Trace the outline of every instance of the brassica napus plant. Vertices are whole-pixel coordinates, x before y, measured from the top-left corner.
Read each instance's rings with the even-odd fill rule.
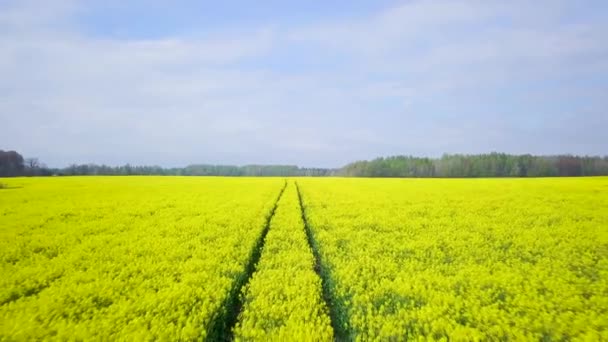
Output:
[[[307,239],[295,185],[290,181],[280,200],[270,223],[269,230],[264,243],[260,260],[252,277],[243,292],[244,305],[234,332],[235,340],[258,341],[332,341],[333,333],[328,314],[328,310],[322,296],[321,280],[314,270],[315,260]]]
[[[331,280],[330,291],[343,328],[355,341],[416,340],[422,339],[464,341],[487,340],[608,340],[608,178],[534,179],[298,179],[309,226]]]
[[[166,341],[206,339],[227,310],[226,304],[237,283],[242,280],[247,262],[284,184],[284,179],[268,178],[131,177],[70,177],[66,178],[20,178],[1,180],[13,187],[0,192],[0,334],[0,340],[162,340]]]
[[[333,179],[297,179],[314,248],[318,253],[334,323],[353,340],[608,340],[608,248],[608,178],[534,179]],[[248,276],[247,269],[284,183],[283,179],[156,177],[72,177],[33,179],[2,179],[9,186],[0,192],[0,340],[201,340],[217,338],[217,325],[231,309],[228,301]],[[290,184],[272,218],[259,264],[245,291],[245,306],[235,332],[239,339],[328,340],[333,335],[321,295],[319,278],[312,270],[315,262],[302,223],[297,197]]]

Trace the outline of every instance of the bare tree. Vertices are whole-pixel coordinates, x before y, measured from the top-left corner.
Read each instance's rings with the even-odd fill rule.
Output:
[[[26,158],[24,161],[25,171],[26,175],[32,176],[36,176],[39,175],[41,166],[39,161],[38,158]]]
[[[31,170],[37,169],[41,166],[40,165],[38,158],[26,158],[25,160],[25,164],[26,168],[33,169]]]

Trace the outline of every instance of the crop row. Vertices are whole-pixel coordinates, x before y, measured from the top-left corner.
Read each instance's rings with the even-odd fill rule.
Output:
[[[322,296],[321,280],[314,270],[315,260],[307,239],[295,186],[291,181],[285,191],[270,222],[270,227],[263,246],[261,258],[252,277],[243,292],[244,306],[234,332],[235,340],[278,341],[294,340],[329,341],[334,339],[327,308]]]

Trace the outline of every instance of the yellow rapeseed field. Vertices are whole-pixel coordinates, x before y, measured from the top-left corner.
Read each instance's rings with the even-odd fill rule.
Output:
[[[284,183],[283,179],[242,178],[118,177],[70,177],[72,178],[8,179],[2,181],[14,187],[0,191],[0,339],[29,341],[50,338],[60,340],[164,340],[168,341],[201,339],[222,329],[223,311],[231,291],[244,275],[245,265]]]
[[[339,340],[377,341],[428,340],[448,341],[523,340],[608,340],[608,177],[516,179],[418,179],[146,177],[65,177],[0,179],[6,186],[0,190],[0,340],[81,340],[178,341],[231,339],[247,341],[288,340],[322,341]]]
[[[425,338],[457,341],[480,340],[582,340],[593,341],[608,340],[608,177],[595,178],[533,179],[299,179],[306,215],[330,283],[331,295],[342,335],[358,340],[396,340]]]

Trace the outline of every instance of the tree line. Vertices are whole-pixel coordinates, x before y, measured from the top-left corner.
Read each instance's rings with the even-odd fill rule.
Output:
[[[553,156],[513,155],[502,153],[474,154],[473,155],[457,154],[446,154],[437,159],[406,156],[396,156],[376,159],[369,161],[358,161],[347,165],[340,169],[340,174],[344,176],[359,177],[498,177],[545,177],[568,176],[589,176],[608,175],[608,157],[561,155]]]
[[[50,168],[39,162],[37,158],[25,158],[15,151],[6,151],[0,150],[0,177],[29,176],[53,176],[98,175],[168,175],[191,176],[328,176],[335,170],[323,168],[303,168],[292,165],[247,165],[241,166],[201,164],[190,165],[180,168],[166,168],[159,166],[139,166],[127,164],[120,166],[113,166],[94,164],[73,164],[63,168]]]
[[[248,165],[242,166],[202,164],[191,165],[181,168],[165,168],[158,166],[133,166],[129,164],[114,167],[105,165],[89,164],[84,164],[78,165],[74,164],[62,169],[54,169],[54,174],[61,175],[167,175],[190,176],[327,176],[330,169],[312,168],[301,168],[291,165]]]
[[[317,177],[330,176],[363,177],[544,177],[567,176],[587,176],[608,175],[608,157],[562,155],[552,156],[514,155],[498,153],[468,155],[464,154],[446,154],[439,158],[430,158],[407,156],[397,156],[378,158],[368,161],[356,161],[338,169],[322,168],[303,168],[293,165],[247,165],[241,166],[227,165],[195,164],[180,168],[165,168],[158,166],[135,166],[128,164],[121,166],[112,166],[93,164],[73,164],[64,168],[48,168],[36,158],[25,158],[15,151],[0,151],[0,177],[27,176],[62,176],[85,175],[166,175],[199,176],[309,176]]]
[[[0,177],[29,176],[52,175],[52,172],[45,165],[40,163],[37,158],[25,158],[20,154],[15,151],[6,151],[0,150]]]

